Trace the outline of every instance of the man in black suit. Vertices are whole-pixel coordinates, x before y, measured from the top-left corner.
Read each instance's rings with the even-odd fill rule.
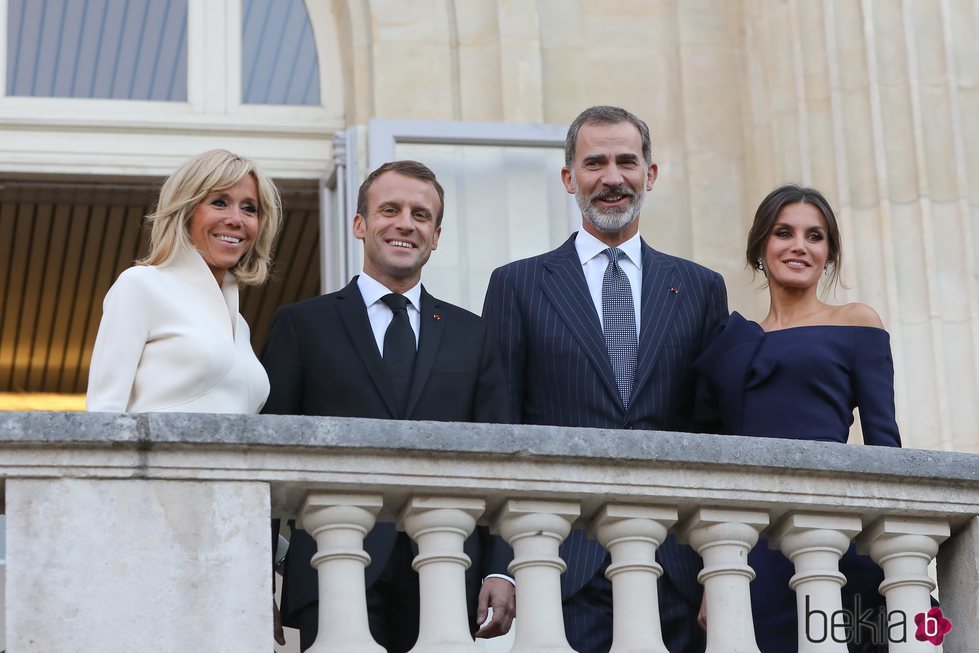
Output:
[[[641,119],[618,107],[598,106],[585,110],[572,124],[567,135],[562,179],[568,193],[574,194],[582,214],[582,229],[557,249],[536,257],[514,262],[493,271],[482,313],[502,346],[510,396],[511,419],[517,423],[628,429],[689,430],[694,361],[728,312],[724,281],[717,273],[686,260],[653,250],[638,236],[639,214],[645,192],[652,189],[658,170],[652,159],[648,127]],[[609,562],[604,548],[575,529],[560,548],[569,569],[562,577],[565,626],[570,645],[581,653],[607,653],[612,643],[611,585],[603,574]],[[665,571],[658,587],[665,642],[672,653],[703,652],[706,637],[695,621],[703,592],[696,579],[702,561],[690,548],[680,545],[670,536],[656,554]]]
[[[445,195],[433,172],[414,160],[387,163],[370,174],[360,188],[353,232],[364,244],[364,271],[342,290],[280,309],[276,314],[262,357],[272,388],[264,413],[449,421],[501,422],[507,419],[505,383],[497,346],[478,316],[428,295],[420,281],[422,269],[439,242]],[[372,561],[365,571],[371,635],[390,653],[409,651],[418,635],[418,578],[410,566],[414,553],[408,536],[381,522],[364,540]],[[484,620],[488,607],[493,607],[493,620],[475,633],[479,637],[492,637],[508,632],[514,609],[514,589],[511,580],[491,575],[504,573],[513,552],[498,538],[490,537],[485,528],[478,528],[465,544],[473,563],[466,575],[472,627]],[[314,643],[317,626],[317,579],[310,563],[316,544],[308,534],[294,526],[284,572],[281,622],[300,629],[303,651]]]

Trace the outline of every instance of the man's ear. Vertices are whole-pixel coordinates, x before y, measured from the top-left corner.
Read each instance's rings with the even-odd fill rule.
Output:
[[[561,175],[562,181],[566,189],[569,194],[575,194],[576,190],[571,170],[566,166],[561,169]]]
[[[646,191],[652,190],[655,181],[657,177],[658,172],[658,168],[657,164],[653,163],[649,166],[647,173]]]
[[[358,213],[354,218],[352,230],[355,237],[360,240],[364,240],[367,231],[366,218],[362,215]]]
[[[441,232],[441,226],[437,226],[434,232],[431,248],[432,252],[437,249],[438,244]]]

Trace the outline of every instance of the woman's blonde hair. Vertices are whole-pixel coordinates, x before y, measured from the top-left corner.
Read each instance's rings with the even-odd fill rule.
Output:
[[[230,271],[239,283],[246,285],[260,285],[266,281],[272,261],[273,246],[281,224],[281,200],[276,186],[252,161],[225,150],[215,149],[203,153],[186,162],[164,182],[155,211],[146,217],[151,227],[149,256],[136,262],[142,265],[164,265],[170,262],[178,251],[194,251],[194,246],[189,235],[189,222],[199,204],[211,193],[229,189],[250,174],[256,182],[258,209],[258,230],[254,244]]]

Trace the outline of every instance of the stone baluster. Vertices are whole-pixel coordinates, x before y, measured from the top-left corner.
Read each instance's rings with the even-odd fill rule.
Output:
[[[847,653],[847,643],[837,641],[832,630],[833,616],[842,609],[841,588],[846,582],[846,578],[839,570],[840,559],[849,547],[851,539],[861,531],[862,523],[859,517],[843,515],[803,513],[788,513],[775,527],[769,537],[770,546],[779,548],[794,564],[796,573],[791,577],[789,585],[796,593],[798,621],[798,653]]]
[[[517,593],[516,616],[519,623],[511,653],[574,653],[567,640],[563,620],[560,581],[560,575],[567,567],[558,554],[559,545],[570,532],[571,526],[580,513],[580,505],[575,502],[524,500],[508,500],[503,507],[497,521],[500,533],[514,550],[514,559],[508,568],[516,581]]]
[[[751,612],[749,584],[756,574],[746,562],[747,555],[758,539],[760,531],[770,522],[766,511],[720,508],[700,508],[680,527],[681,539],[688,541],[703,558],[704,566],[698,577],[705,590],[708,629],[706,653],[759,653],[755,638]]]
[[[366,601],[364,568],[371,562],[363,547],[364,537],[374,525],[376,516],[382,506],[382,497],[378,495],[355,495],[309,492],[300,513],[303,526],[317,542],[317,552],[312,559],[312,565],[318,572],[319,604],[319,626],[317,639],[307,653],[384,653],[384,649],[373,640],[369,630]]]
[[[657,580],[664,572],[655,559],[655,552],[666,536],[668,528],[676,522],[678,513],[673,507],[614,504],[606,504],[593,519],[591,530],[603,546],[610,552],[611,562],[605,574],[612,584],[613,604],[613,642],[610,653],[624,652],[633,653],[668,653],[663,641],[658,603]]]
[[[917,614],[927,613],[931,607],[930,596],[936,585],[929,575],[928,568],[940,544],[950,536],[949,522],[940,519],[904,518],[886,516],[877,520],[857,538],[858,550],[869,553],[884,572],[884,580],[879,587],[887,602],[887,627],[890,653],[933,653],[936,647],[928,641],[918,641],[915,637],[917,629],[914,619]],[[904,627],[899,626],[903,619]]]
[[[412,565],[419,575],[420,603],[419,635],[411,653],[460,653],[477,650],[469,630],[465,585],[465,571],[472,562],[463,551],[464,542],[475,526],[476,520],[485,510],[485,501],[477,498],[429,498],[415,497],[410,499],[401,514],[400,521],[404,529],[418,545],[418,553]]]

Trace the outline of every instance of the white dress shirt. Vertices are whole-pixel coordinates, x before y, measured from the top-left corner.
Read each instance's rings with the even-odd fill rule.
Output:
[[[124,271],[109,290],[103,304],[103,313],[90,365],[86,410],[106,412],[141,412],[162,411],[252,414],[259,412],[267,399],[270,387],[267,374],[252,350],[248,325],[238,312],[238,287],[233,275],[227,273],[220,288],[204,260],[196,250],[177,253],[169,264],[157,266],[134,266]]]
[[[393,311],[380,299],[384,296],[393,292],[381,283],[369,276],[365,271],[358,276],[357,284],[366,306],[369,320],[378,349],[383,359],[383,346],[385,334],[388,327],[393,319]],[[420,314],[421,282],[402,294],[408,299],[407,312],[409,322],[415,337],[416,351],[419,342]]]
[[[605,272],[609,263],[608,259],[603,253],[609,246],[596,238],[582,227],[575,238],[575,247],[583,268],[584,276],[600,322],[604,330],[602,303],[602,287]],[[619,260],[619,264],[629,280],[635,312],[636,335],[639,335],[641,303],[641,241],[638,233],[617,247],[625,254]]]

